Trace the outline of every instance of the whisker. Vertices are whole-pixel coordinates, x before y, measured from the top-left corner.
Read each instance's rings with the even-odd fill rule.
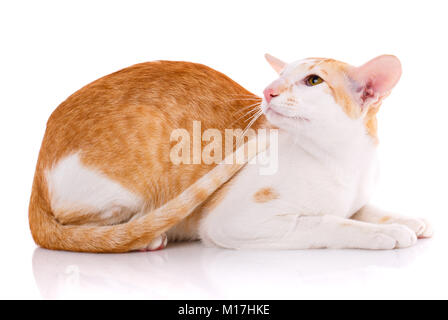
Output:
[[[246,100],[253,101],[260,101],[263,99],[259,98],[232,98],[227,100],[228,101],[248,101]]]
[[[240,109],[233,114],[238,114],[250,108],[255,107],[255,108],[259,107],[260,104],[258,102],[253,104],[252,104],[248,106],[246,106]]]
[[[229,125],[232,126],[233,126],[234,123],[238,121],[245,117],[249,116],[249,118],[243,121],[245,122],[249,121],[254,114],[251,113],[258,112],[258,108],[253,108],[255,109],[252,109],[247,112],[243,115],[238,118]]]
[[[240,146],[242,141],[244,140],[244,137],[247,132],[251,127],[258,119],[263,113],[262,109],[258,109],[260,110],[252,117],[252,119],[246,127],[242,134],[237,141],[237,146]]]
[[[258,109],[256,108],[252,108],[254,109],[251,109],[245,113],[242,117],[246,116],[256,111],[258,111]]]
[[[259,97],[254,94],[229,94],[232,96],[248,97]]]

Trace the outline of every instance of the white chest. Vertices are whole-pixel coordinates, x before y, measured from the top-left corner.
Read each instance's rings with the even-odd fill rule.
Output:
[[[276,200],[264,205],[273,206],[281,213],[296,213],[306,215],[314,215],[329,214],[344,217],[349,217],[368,202],[370,195],[375,184],[377,173],[377,164],[375,146],[368,144],[363,144],[356,146],[355,150],[344,150],[347,154],[341,157],[333,157],[329,155],[318,155],[310,153],[303,148],[280,137],[278,149],[278,162],[277,171],[271,175],[260,175],[260,164],[247,166],[237,178],[233,192],[233,201],[243,200],[263,188],[271,188],[279,195]],[[275,162],[275,157],[270,156],[270,160]]]

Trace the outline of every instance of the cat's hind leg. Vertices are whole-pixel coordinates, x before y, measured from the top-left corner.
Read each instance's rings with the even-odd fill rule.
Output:
[[[417,218],[407,217],[392,213],[382,210],[370,205],[365,206],[352,216],[352,219],[365,222],[379,224],[400,224],[406,226],[415,232],[418,238],[430,238],[433,234],[433,230],[429,222],[424,219]]]
[[[144,202],[141,196],[132,192],[109,177],[96,168],[89,167],[83,164],[78,153],[74,153],[58,161],[56,165],[46,171],[46,177],[51,207],[53,213],[58,222],[64,225],[112,225],[126,222],[139,212],[143,211]]]
[[[81,162],[79,154],[75,153],[60,160],[56,165],[46,172],[47,180],[52,211],[58,223],[68,226],[74,225],[83,226],[108,226],[121,224],[139,218],[148,212],[144,206],[144,199],[118,183],[95,168],[88,167]],[[138,250],[143,251],[151,251],[163,249],[167,244],[167,236],[162,234]]]

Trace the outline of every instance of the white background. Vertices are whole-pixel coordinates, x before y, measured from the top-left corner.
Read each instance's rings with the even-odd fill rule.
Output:
[[[447,212],[448,158],[447,154],[448,120],[447,88],[448,54],[446,33],[448,29],[446,1],[206,1],[2,1],[0,5],[0,139],[1,143],[0,172],[0,298],[248,298],[448,298]],[[35,165],[47,118],[57,105],[77,89],[101,76],[135,63],[160,59],[193,61],[208,65],[226,74],[258,95],[275,78],[275,74],[263,59],[265,51],[287,61],[313,56],[330,57],[358,65],[380,54],[395,54],[401,59],[404,71],[401,81],[383,106],[379,116],[380,153],[382,177],[373,201],[383,207],[408,215],[425,217],[433,223],[437,234],[433,239],[421,241],[414,248],[392,251],[322,250],[275,252],[208,249],[197,243],[176,245],[159,252],[116,255],[95,255],[53,252],[35,248],[28,229],[27,209]]]

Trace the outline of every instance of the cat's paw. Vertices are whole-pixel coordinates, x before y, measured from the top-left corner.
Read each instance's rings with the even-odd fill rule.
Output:
[[[424,219],[414,218],[400,218],[395,222],[404,225],[413,230],[418,238],[428,238],[432,237],[433,233],[433,230],[429,222]]]
[[[150,242],[147,246],[137,251],[144,252],[151,251],[155,251],[164,249],[167,245],[168,239],[165,233],[164,233]]]
[[[415,232],[407,226],[399,224],[392,224],[388,225],[384,225],[380,233],[386,235],[394,240],[394,246],[391,248],[406,248],[414,245],[417,241],[417,237]]]
[[[431,224],[425,219],[420,219],[425,225],[425,226],[420,234],[417,234],[418,238],[430,238],[433,236],[434,232],[434,231]]]
[[[386,234],[382,233],[377,233],[372,237],[374,238],[367,243],[369,244],[363,245],[359,248],[364,248],[374,250],[390,250],[395,248],[396,244],[396,240],[392,237]]]

